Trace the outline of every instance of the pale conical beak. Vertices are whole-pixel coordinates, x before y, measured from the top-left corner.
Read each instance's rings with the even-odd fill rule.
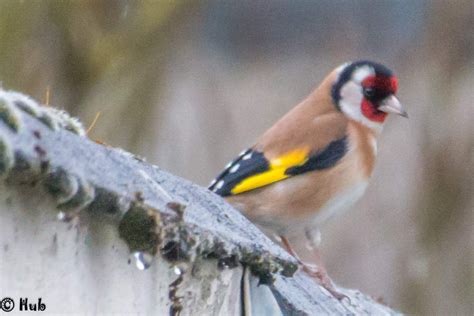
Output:
[[[389,113],[394,113],[404,117],[408,118],[408,114],[403,107],[399,101],[395,96],[391,95],[383,100],[381,104],[377,109],[384,112]]]

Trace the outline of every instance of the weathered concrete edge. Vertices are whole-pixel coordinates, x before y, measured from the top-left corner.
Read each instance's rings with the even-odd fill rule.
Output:
[[[231,267],[241,263],[248,265],[266,284],[277,278],[272,289],[282,309],[288,314],[324,313],[339,314],[370,314],[374,311],[390,314],[396,313],[360,294],[352,295],[350,304],[335,300],[310,279],[298,273],[294,278],[283,277],[292,275],[296,268],[294,260],[262,234],[240,214],[212,193],[185,180],[180,179],[146,163],[140,158],[123,151],[99,145],[84,137],[84,130],[78,121],[65,113],[52,108],[39,106],[35,101],[19,93],[0,90],[0,154],[0,172],[11,186],[41,182],[48,193],[56,199],[61,216],[66,220],[82,211],[101,212],[116,219],[121,236],[127,241],[132,251],[154,254],[159,249],[169,261],[193,260],[195,256],[218,258],[221,268]]]

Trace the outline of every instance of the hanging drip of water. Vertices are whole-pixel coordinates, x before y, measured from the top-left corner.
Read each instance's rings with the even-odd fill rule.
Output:
[[[134,258],[136,267],[140,270],[145,270],[149,268],[150,267],[153,260],[153,256],[151,254],[144,252],[137,251],[133,253],[132,256]]]

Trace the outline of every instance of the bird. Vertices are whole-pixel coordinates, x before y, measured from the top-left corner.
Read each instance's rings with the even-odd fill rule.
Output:
[[[336,297],[340,299],[346,296],[337,291],[328,276],[319,255],[319,229],[327,220],[348,208],[363,196],[373,172],[377,153],[377,139],[389,114],[409,117],[396,95],[398,88],[398,79],[390,69],[379,63],[366,60],[343,63],[331,71],[318,87],[259,137],[253,145],[243,151],[211,182],[208,189],[222,197],[254,223],[276,238],[289,253],[295,257],[305,272],[317,278],[320,284]],[[289,242],[289,236],[303,234],[316,253],[316,265],[302,261]]]

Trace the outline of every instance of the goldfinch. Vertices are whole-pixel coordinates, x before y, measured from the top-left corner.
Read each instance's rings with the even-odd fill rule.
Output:
[[[262,135],[253,146],[245,150],[222,171],[212,182],[209,189],[224,198],[251,220],[266,230],[280,237],[283,245],[289,253],[299,259],[290,246],[287,237],[302,232],[307,236],[312,236],[324,222],[335,214],[355,203],[363,194],[373,171],[377,150],[376,140],[389,113],[393,113],[407,117],[407,113],[395,96],[398,86],[397,79],[391,70],[378,63],[367,61],[359,61],[343,64],[332,71],[314,91]],[[337,295],[329,279],[315,272],[322,283],[331,293]],[[305,271],[314,272],[313,268],[301,262]]]

